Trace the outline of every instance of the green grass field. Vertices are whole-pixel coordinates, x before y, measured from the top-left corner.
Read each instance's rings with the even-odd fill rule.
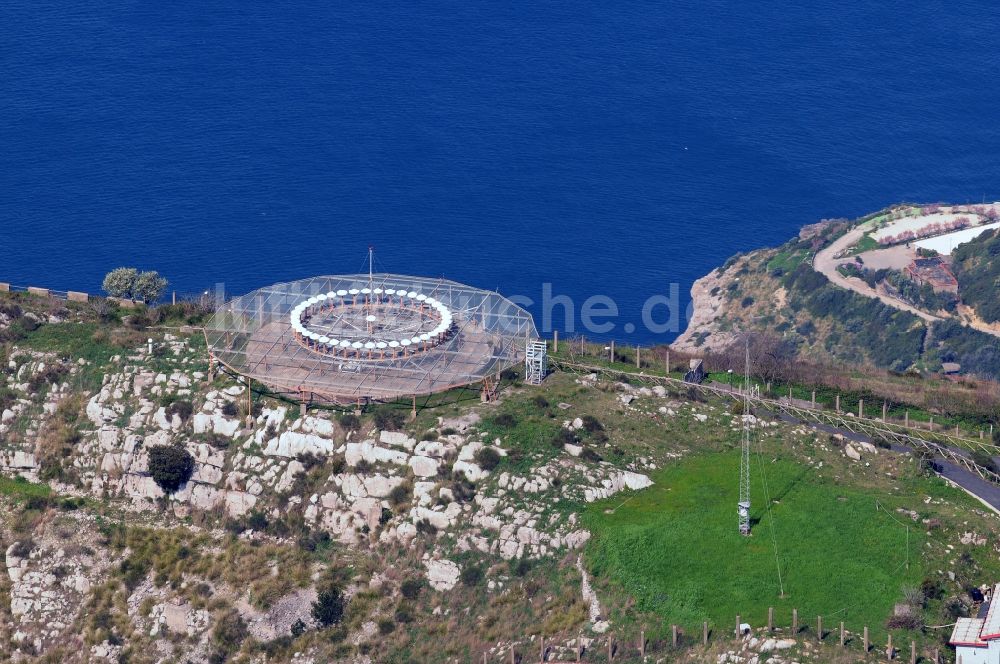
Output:
[[[619,495],[589,507],[583,522],[595,535],[587,550],[587,561],[595,576],[612,580],[610,592],[619,592],[635,599],[638,609],[661,615],[665,624],[678,624],[694,630],[705,620],[716,626],[732,624],[737,613],[756,626],[766,621],[768,606],[774,606],[779,624],[788,624],[793,607],[811,623],[818,614],[831,626],[843,620],[850,629],[859,630],[866,624],[880,632],[904,585],[918,585],[924,576],[919,555],[926,535],[918,526],[909,528],[910,566],[906,568],[907,531],[888,514],[875,508],[876,495],[818,480],[809,467],[783,461],[764,460],[772,504],[773,523],[786,598],[780,598],[777,568],[758,461],[754,454],[752,520],[758,520],[749,539],[737,533],[738,453],[729,452],[691,457],[657,474],[655,486],[630,497]],[[893,510],[897,501],[877,496]]]

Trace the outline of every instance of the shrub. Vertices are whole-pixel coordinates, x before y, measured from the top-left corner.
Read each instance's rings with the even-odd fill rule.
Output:
[[[295,621],[292,625],[290,629],[291,635],[295,637],[301,636],[306,630],[306,625],[301,618]]]
[[[578,441],[572,432],[565,428],[561,428],[555,433],[549,443],[555,448],[561,450],[567,444],[576,444]]]
[[[540,395],[536,395],[532,400],[532,402],[536,407],[540,409],[544,409],[548,408],[550,404],[544,396]]]
[[[347,431],[357,431],[360,426],[360,419],[355,415],[351,413],[347,413],[340,416],[339,421],[340,425]]]
[[[312,605],[311,613],[313,618],[319,625],[326,627],[339,623],[343,617],[345,605],[345,600],[341,589],[336,584],[329,584],[319,592],[316,600]]]
[[[480,584],[484,576],[482,568],[475,566],[467,566],[460,572],[460,579],[463,584],[468,587],[474,587]]]
[[[493,423],[497,426],[504,428],[511,428],[517,426],[517,419],[512,415],[508,413],[502,413],[493,418]]]
[[[423,581],[418,578],[408,578],[401,583],[400,590],[405,599],[416,600],[423,588]]]
[[[399,430],[405,425],[405,414],[401,411],[384,407],[374,411],[374,423],[377,429],[382,430]]]
[[[417,532],[420,533],[430,535],[436,535],[437,529],[429,520],[425,519],[421,519],[415,524]]]
[[[193,405],[191,401],[185,400],[172,401],[165,411],[166,415],[170,417],[177,415],[181,420],[185,422],[190,419],[193,413]]]
[[[172,493],[189,480],[193,472],[194,458],[180,445],[160,445],[149,448],[149,471],[156,484],[167,493]]]
[[[239,412],[238,408],[235,402],[226,402],[221,409],[222,414],[230,418],[238,416]]]
[[[501,455],[495,448],[486,446],[488,447],[483,447],[476,451],[475,455],[475,459],[478,465],[485,470],[490,471],[496,468],[499,464],[501,460]]]
[[[591,415],[584,415],[581,419],[583,423],[583,428],[590,433],[594,433],[600,431],[604,431],[604,426],[598,419]]]
[[[404,606],[399,606],[394,615],[396,621],[403,624],[409,623],[413,621],[413,617],[411,612],[409,608]]]
[[[395,628],[395,624],[392,620],[388,619],[380,619],[378,622],[378,630],[381,635],[387,635],[393,632]]]
[[[243,641],[249,634],[247,626],[236,609],[229,609],[217,620],[211,635],[211,640],[216,649],[216,653],[223,655],[223,661],[234,652],[238,651]]]
[[[405,504],[410,501],[412,488],[409,484],[404,482],[394,487],[389,493],[388,497],[390,504],[397,507]]]
[[[598,453],[592,449],[588,447],[589,448],[584,448],[581,454],[581,458],[585,460],[590,462],[595,463],[602,461],[603,457]]]

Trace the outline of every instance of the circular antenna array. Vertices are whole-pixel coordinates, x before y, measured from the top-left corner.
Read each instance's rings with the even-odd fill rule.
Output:
[[[444,303],[417,291],[403,288],[337,289],[307,298],[293,307],[290,314],[290,322],[296,342],[314,352],[353,359],[392,359],[426,351],[447,340],[454,325],[454,314]]]

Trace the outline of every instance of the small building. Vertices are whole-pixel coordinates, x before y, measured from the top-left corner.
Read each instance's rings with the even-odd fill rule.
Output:
[[[917,258],[905,268],[906,275],[919,285],[928,284],[936,291],[958,293],[958,282],[945,259],[938,257],[931,258]]]
[[[961,369],[961,364],[954,362],[942,362],[942,373],[949,375],[954,375],[960,373]]]
[[[1000,584],[996,585],[991,596],[991,601],[984,605],[976,618],[958,618],[948,643],[956,648],[956,664],[1000,664],[1000,601],[997,601]]]
[[[697,358],[689,360],[689,371],[685,373],[684,382],[697,384],[701,384],[707,375],[704,368],[703,359]]]

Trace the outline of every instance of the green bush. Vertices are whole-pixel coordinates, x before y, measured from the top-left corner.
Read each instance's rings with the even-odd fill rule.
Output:
[[[423,588],[423,581],[418,578],[409,578],[401,582],[400,591],[405,599],[416,600]]]
[[[149,448],[149,471],[156,484],[167,493],[173,493],[182,485],[189,480],[193,472],[194,464],[194,458],[181,445],[160,445]]]
[[[479,585],[482,581],[484,577],[484,573],[481,567],[470,565],[463,568],[460,574],[460,579],[463,584],[468,587],[474,587]]]
[[[317,599],[312,605],[311,615],[320,626],[327,627],[340,623],[343,617],[346,602],[342,590],[336,584],[329,584],[319,591]]]
[[[499,452],[491,446],[485,446],[476,451],[475,456],[476,463],[484,470],[490,471],[496,468],[499,464],[502,458]]]

